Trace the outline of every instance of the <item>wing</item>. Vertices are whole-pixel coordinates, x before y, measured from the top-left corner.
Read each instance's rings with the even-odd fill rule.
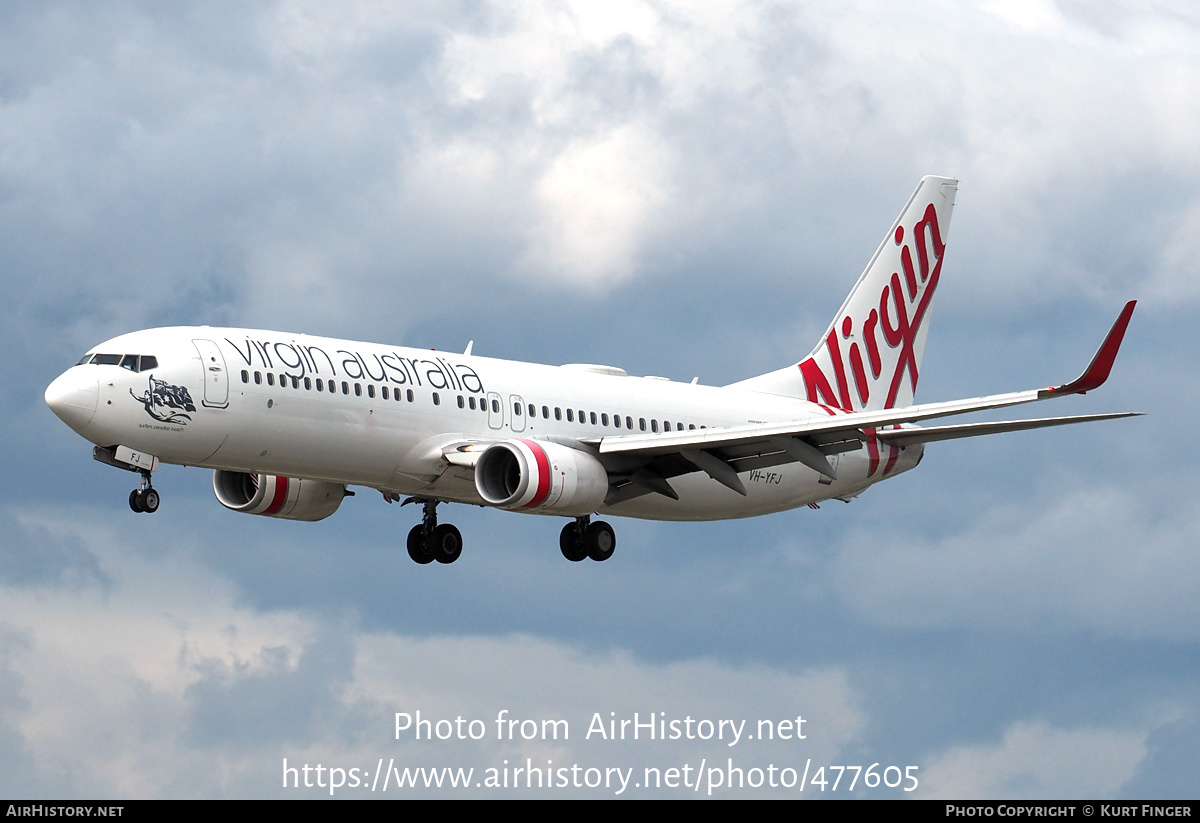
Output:
[[[920,421],[1011,406],[1086,392],[1099,387],[1108,377],[1137,301],[1128,302],[1088,366],[1078,378],[1060,386],[967,399],[864,412],[847,412],[822,406],[829,415],[769,425],[761,424],[666,433],[613,436],[583,442],[594,447],[609,470],[614,489],[606,502],[611,505],[652,491],[679,499],[667,481],[672,477],[700,470],[738,493],[747,494],[737,473],[796,461],[830,478],[837,479],[826,455],[858,449],[872,437],[900,445],[1125,417],[1133,413],[1091,415],[921,428],[911,425]],[[902,427],[878,432],[881,427]]]

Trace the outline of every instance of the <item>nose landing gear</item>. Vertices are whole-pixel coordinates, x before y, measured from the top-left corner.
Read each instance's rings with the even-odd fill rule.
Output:
[[[93,450],[93,458],[98,461],[124,470],[139,473],[141,477],[141,485],[130,493],[128,502],[131,510],[136,513],[154,513],[159,509],[160,495],[152,486],[152,474],[159,462],[156,456],[147,453],[135,451],[125,446],[104,447],[96,446]]]
[[[153,513],[158,510],[160,502],[159,493],[151,486],[151,473],[145,470],[142,474],[142,483],[140,487],[130,492],[129,503],[131,510],[137,513]]]

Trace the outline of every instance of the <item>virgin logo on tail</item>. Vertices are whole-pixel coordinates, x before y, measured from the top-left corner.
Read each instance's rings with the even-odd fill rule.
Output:
[[[939,279],[945,248],[936,208],[930,203],[907,237],[903,224],[896,228],[890,246],[886,244],[828,332],[824,341],[799,366],[809,401],[847,411],[888,407],[910,404],[917,384],[923,339],[922,327]]]

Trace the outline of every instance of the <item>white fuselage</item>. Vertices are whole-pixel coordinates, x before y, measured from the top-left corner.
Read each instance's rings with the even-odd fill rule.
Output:
[[[370,487],[389,493],[483,505],[470,467],[446,461],[444,450],[455,443],[517,439],[553,441],[595,454],[595,444],[605,437],[827,418],[831,410],[806,401],[764,393],[608,373],[597,367],[547,366],[465,355],[257,330],[179,326],[128,333],[100,344],[90,353],[154,357],[153,368],[136,370],[116,364],[85,363],[65,371],[46,392],[74,412],[62,417],[79,433],[98,446],[122,445],[152,454],[167,463],[312,479]],[[877,481],[913,467],[920,460],[921,447],[882,447],[884,455],[868,455],[865,448],[829,457],[838,477],[834,481],[796,461],[738,473],[747,495],[743,496],[699,471],[671,479],[679,500],[651,492],[599,510],[613,515],[666,520],[709,520],[760,515],[831,498],[847,499]]]

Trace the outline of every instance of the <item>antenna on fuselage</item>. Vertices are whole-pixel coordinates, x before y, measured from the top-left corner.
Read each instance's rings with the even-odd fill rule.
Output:
[[[474,341],[470,340],[467,345],[463,353],[465,355],[471,355]]]

